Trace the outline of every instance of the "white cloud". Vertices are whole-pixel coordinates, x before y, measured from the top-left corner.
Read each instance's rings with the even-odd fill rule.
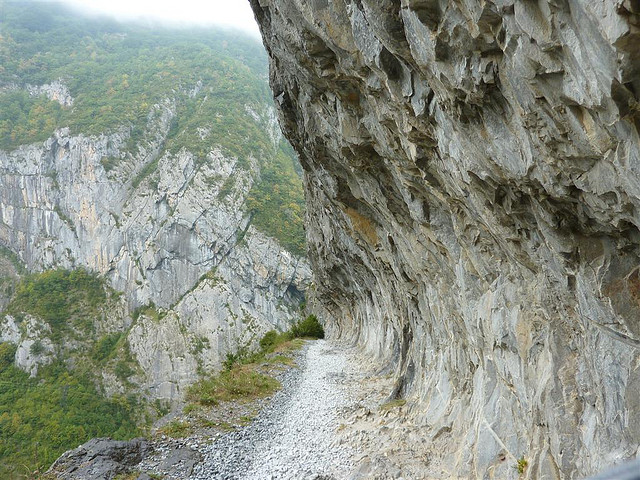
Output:
[[[248,0],[62,0],[67,3],[89,13],[103,13],[120,20],[153,20],[175,24],[218,25],[236,27],[256,36],[260,34],[249,4]]]

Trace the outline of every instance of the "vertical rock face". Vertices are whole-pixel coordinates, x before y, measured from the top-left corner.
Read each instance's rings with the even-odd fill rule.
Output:
[[[251,0],[271,61],[271,82],[284,131],[299,153],[306,175],[310,252],[315,274],[315,303],[335,337],[357,342],[396,373],[394,394],[417,399],[414,413],[434,451],[429,476],[513,478],[515,458],[526,458],[528,478],[578,478],[639,453],[640,392],[640,142],[640,7],[634,1],[531,1]]]
[[[152,108],[145,133],[134,154],[126,150],[129,131],[94,137],[68,135],[68,129],[60,129],[47,142],[22,146],[11,152],[0,151],[0,245],[9,249],[33,272],[53,268],[85,268],[103,274],[113,288],[125,293],[114,320],[95,326],[99,334],[124,331],[132,354],[140,368],[134,383],[150,398],[177,399],[201,372],[218,369],[227,355],[254,343],[265,332],[273,328],[286,329],[297,317],[311,273],[306,259],[292,254],[251,225],[251,214],[245,206],[251,187],[260,175],[260,159],[250,158],[249,166],[239,167],[238,160],[214,148],[203,161],[185,149],[173,154],[162,148],[176,110],[170,101]],[[29,355],[30,346],[37,340],[49,346],[44,323],[32,319],[17,336],[10,316],[0,322],[0,340],[19,344],[16,364],[35,375],[37,365],[52,361],[49,355]],[[263,112],[247,112],[256,122],[273,131],[273,108],[268,108]],[[104,377],[106,391],[113,394],[122,389],[116,379]],[[155,314],[130,315],[136,308],[153,304]],[[10,263],[2,257],[2,272],[9,271]],[[144,173],[150,164],[155,166],[149,174]],[[3,292],[0,305],[8,303]]]

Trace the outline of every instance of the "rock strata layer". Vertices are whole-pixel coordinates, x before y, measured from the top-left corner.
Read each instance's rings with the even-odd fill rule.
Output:
[[[526,478],[579,478],[638,454],[640,434],[640,147],[640,8],[636,1],[576,1],[286,0],[251,0],[271,60],[271,83],[284,132],[299,153],[306,175],[310,253],[315,275],[315,305],[333,337],[356,342],[393,372],[396,380],[390,396],[413,400],[414,422],[423,425],[424,437],[435,453],[425,474],[434,477],[517,478],[516,461],[521,458]]]

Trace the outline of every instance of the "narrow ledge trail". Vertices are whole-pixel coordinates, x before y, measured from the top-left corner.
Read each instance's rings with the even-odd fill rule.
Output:
[[[250,425],[219,437],[214,443],[202,447],[203,461],[194,467],[191,478],[197,480],[223,479],[228,480],[255,480],[288,479],[338,480],[346,478],[355,466],[356,451],[341,442],[336,432],[341,428],[339,413],[353,404],[353,396],[346,378],[347,359],[345,351],[322,340],[307,343],[298,360],[299,367],[290,370],[282,379],[283,387]]]
[[[352,347],[319,340],[309,342],[296,354],[297,368],[290,368],[279,377],[283,387],[270,399],[262,402],[259,414],[249,425],[211,436],[199,434],[179,439],[165,439],[155,444],[154,454],[139,464],[137,470],[146,473],[137,480],[150,480],[149,473],[160,475],[166,480],[417,480],[452,478],[445,466],[430,463],[434,453],[423,436],[421,425],[415,424],[409,414],[410,402],[388,400],[394,381],[392,375],[381,373],[385,370]],[[427,473],[429,467],[437,472],[433,476]]]

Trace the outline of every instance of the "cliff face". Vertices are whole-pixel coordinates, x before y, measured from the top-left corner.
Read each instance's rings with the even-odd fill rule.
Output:
[[[433,451],[430,475],[437,478],[494,476],[501,479],[516,476],[513,459],[523,457],[528,461],[527,478],[578,478],[638,453],[640,433],[640,247],[640,104],[640,6],[630,1],[487,1],[341,0],[335,1],[251,0],[271,61],[271,82],[285,134],[299,153],[306,175],[310,253],[315,275],[315,306],[325,319],[333,337],[357,343],[394,371],[397,381],[393,394],[416,400],[413,413]]]
[[[260,159],[251,158],[249,167],[239,168],[237,160],[214,148],[203,161],[184,149],[174,154],[162,148],[176,107],[169,101],[151,107],[146,129],[133,154],[126,142],[131,138],[127,130],[97,137],[72,136],[63,128],[43,144],[25,145],[11,152],[0,152],[0,244],[17,254],[30,270],[84,267],[104,275],[114,289],[125,293],[116,313],[111,314],[95,327],[98,334],[125,331],[130,351],[140,368],[132,380],[150,398],[174,399],[204,371],[219,368],[226,355],[255,342],[267,329],[286,328],[295,319],[311,274],[306,260],[288,252],[276,241],[251,226],[251,215],[245,206],[252,184],[260,178]],[[55,349],[48,339],[45,323],[33,317],[22,325],[22,334],[13,318],[0,321],[0,339],[19,344],[16,364],[35,375],[38,364],[50,363]],[[270,130],[273,126],[273,110],[267,108],[262,112],[246,111],[246,115]],[[125,392],[115,378],[104,373],[107,393]],[[30,345],[38,339],[45,347],[44,354],[29,355]],[[157,307],[132,316],[133,309],[152,303]],[[4,271],[9,271],[10,263],[4,259]],[[272,131],[274,144],[280,132]]]

